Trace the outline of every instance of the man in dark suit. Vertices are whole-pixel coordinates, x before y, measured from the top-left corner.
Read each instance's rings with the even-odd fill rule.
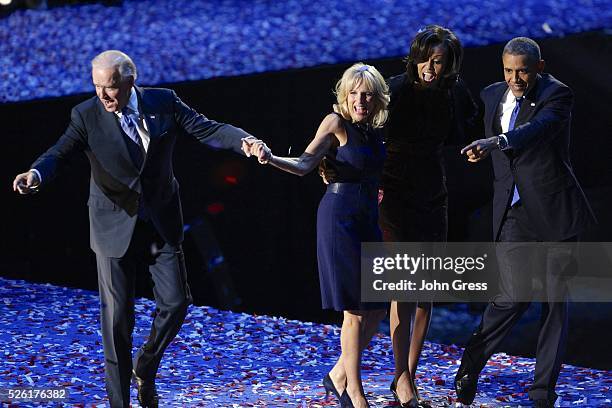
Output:
[[[138,400],[142,406],[155,407],[159,404],[155,386],[155,376],[165,349],[179,331],[192,299],[187,282],[182,248],[183,224],[178,181],[174,178],[172,161],[173,149],[178,135],[184,133],[211,147],[231,150],[249,156],[256,139],[240,129],[208,119],[184,104],[172,90],[135,87],[136,67],[128,55],[111,49],[100,54],[92,60],[92,76],[97,95],[72,108],[70,124],[58,142],[36,160],[29,171],[18,175],[13,182],[13,189],[22,194],[32,193],[55,178],[70,156],[81,151],[87,154],[91,167],[89,210],[91,247],[96,254],[100,295],[102,332],[105,360],[105,377],[108,396],[112,407],[130,407],[130,379],[134,376],[138,389]],[[148,341],[139,349],[132,363],[132,333],[134,326],[134,293],[135,271],[147,266],[153,280],[156,311]]]
[[[478,375],[496,348],[528,307],[529,302],[521,302],[531,283],[532,270],[527,257],[532,248],[528,242],[561,242],[560,247],[547,253],[548,263],[544,272],[549,296],[542,306],[542,323],[537,344],[535,378],[528,395],[539,407],[551,407],[556,399],[555,386],[561,367],[567,331],[567,289],[562,277],[563,271],[570,267],[572,256],[567,250],[589,223],[594,219],[586,198],[572,170],[569,152],[571,110],[574,99],[571,90],[551,75],[543,73],[544,65],[538,44],[529,38],[517,37],[507,43],[502,54],[505,81],[490,85],[480,93],[485,109],[484,125],[487,138],[474,141],[462,150],[470,162],[478,162],[491,154],[494,169],[493,232],[495,241],[499,242],[497,253],[500,272],[501,294],[488,304],[479,326],[466,347],[455,381],[458,404],[471,404],[475,396]]]

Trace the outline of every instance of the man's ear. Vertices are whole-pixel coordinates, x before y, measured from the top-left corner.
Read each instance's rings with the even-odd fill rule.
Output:
[[[537,67],[538,73],[542,73],[544,71],[545,65],[545,61],[543,60],[539,60],[537,64]]]

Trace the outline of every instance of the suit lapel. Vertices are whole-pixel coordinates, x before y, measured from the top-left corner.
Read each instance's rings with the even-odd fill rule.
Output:
[[[500,119],[498,115],[499,110],[499,106],[503,97],[508,89],[507,85],[503,84],[504,85],[498,87],[493,93],[490,101],[488,102],[490,103],[488,111],[488,115],[485,119],[485,126],[492,134],[496,134],[495,129],[495,121]]]
[[[98,100],[98,111],[100,124],[100,128],[104,135],[104,141],[102,145],[106,146],[116,154],[117,154],[125,161],[131,164],[132,168],[137,174],[141,171],[135,166],[127,148],[125,138],[117,117],[115,113],[107,112]]]
[[[136,93],[138,98],[139,110],[146,124],[150,138],[150,142],[149,149],[154,143],[161,132],[162,126],[162,120],[161,116],[155,107],[155,101],[151,101],[146,92],[142,89],[135,86]]]

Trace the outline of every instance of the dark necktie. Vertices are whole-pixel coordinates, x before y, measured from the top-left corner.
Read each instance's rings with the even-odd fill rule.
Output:
[[[120,119],[120,124],[123,130],[128,137],[126,143],[130,155],[134,163],[139,170],[142,168],[146,154],[140,134],[137,127],[138,113],[127,107],[126,107],[121,111],[122,115]],[[138,216],[140,219],[147,220],[149,219],[148,212],[145,206],[142,197],[138,202]]]
[[[514,129],[516,120],[519,112],[522,101],[523,101],[523,97],[517,97],[515,106],[511,114],[510,120],[508,128],[508,132]],[[514,188],[513,197],[511,202],[511,206],[517,203],[520,199],[519,193],[516,184],[515,184]]]
[[[140,169],[142,166],[146,153],[144,149],[140,135],[138,132],[137,125],[138,116],[136,112],[127,107],[122,109],[122,115],[120,120],[120,124],[125,134],[129,137],[128,148],[131,157],[136,167]]]

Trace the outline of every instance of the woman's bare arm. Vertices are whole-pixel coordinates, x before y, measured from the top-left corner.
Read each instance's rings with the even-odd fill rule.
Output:
[[[319,126],[314,138],[307,147],[303,154],[298,157],[278,157],[270,153],[270,157],[268,163],[282,170],[301,176],[307,174],[318,166],[319,162],[332,147],[336,138],[342,146],[346,141],[347,136],[341,120],[339,116],[335,114],[329,114],[323,120]]]

